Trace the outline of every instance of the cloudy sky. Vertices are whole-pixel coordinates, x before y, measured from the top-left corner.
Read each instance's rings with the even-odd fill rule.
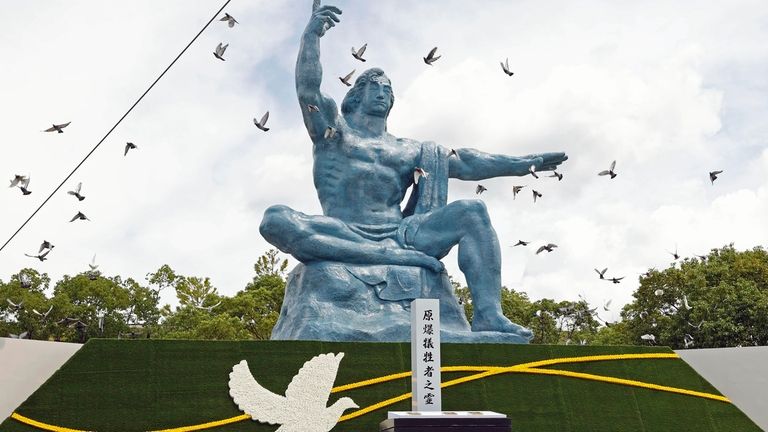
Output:
[[[346,90],[336,78],[355,68],[381,66],[392,79],[396,100],[387,128],[395,135],[511,155],[560,150],[568,153],[561,183],[551,178],[501,178],[480,182],[489,189],[483,195],[503,249],[502,283],[537,298],[575,299],[579,293],[597,305],[610,298],[617,307],[629,301],[641,271],[670,266],[675,247],[686,257],[732,242],[741,250],[768,243],[768,49],[768,5],[763,1],[708,2],[422,1],[357,2],[340,0],[341,22],[322,39],[323,91],[340,101]],[[0,254],[0,280],[29,265],[56,278],[84,271],[95,253],[102,272],[140,280],[165,263],[184,275],[209,276],[222,294],[232,295],[252,278],[254,260],[271,246],[257,232],[265,208],[280,203],[313,215],[321,212],[312,183],[312,153],[295,94],[293,76],[299,38],[309,17],[311,0],[255,1],[233,0],[226,10],[241,22],[232,29],[216,21],[65,185]],[[5,2],[0,19],[0,48],[4,54],[0,77],[0,173],[9,179],[15,174],[31,174],[31,195],[23,197],[18,189],[5,188],[0,195],[0,240],[4,243],[224,3],[211,1],[69,1]],[[449,200],[474,199],[476,183],[452,180]],[[36,251],[43,238],[57,245],[44,264],[23,255]],[[608,275],[627,277],[619,286],[597,280],[595,268],[609,267]],[[271,111],[268,134],[255,128],[251,119]],[[362,66],[348,51],[368,42],[367,63]],[[52,123],[73,122],[63,135],[40,132]],[[442,56],[431,68],[420,60],[435,45]],[[444,261],[450,273],[462,280],[454,251]],[[550,254],[534,255],[534,248],[549,241],[561,246]],[[223,63],[211,53],[219,42],[230,43]],[[617,159],[615,180],[595,175]],[[65,193],[82,181],[83,203]],[[498,62],[508,57],[513,77],[503,74]],[[139,148],[123,157],[125,141],[135,142]],[[67,222],[79,210],[92,221]],[[512,201],[512,185],[529,186]],[[509,247],[519,239],[534,242],[527,248]],[[725,170],[712,186],[708,171]],[[544,194],[534,206],[531,186]]]

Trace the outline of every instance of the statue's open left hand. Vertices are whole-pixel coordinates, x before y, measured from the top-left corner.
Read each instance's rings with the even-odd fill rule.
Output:
[[[533,154],[525,156],[525,158],[530,159],[532,165],[535,165],[537,171],[551,171],[556,169],[562,163],[568,159],[568,156],[563,152],[551,152],[549,153]]]

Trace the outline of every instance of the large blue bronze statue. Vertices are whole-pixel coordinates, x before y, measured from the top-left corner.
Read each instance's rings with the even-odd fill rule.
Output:
[[[341,114],[335,101],[321,92],[320,38],[339,21],[340,9],[326,5],[315,9],[302,36],[296,69],[296,87],[304,122],[313,143],[314,182],[324,215],[307,215],[278,204],[267,209],[259,231],[271,243],[301,262],[289,276],[281,315],[272,335],[273,339],[409,341],[409,302],[420,297],[441,299],[443,342],[529,342],[532,332],[504,318],[500,306],[500,247],[484,203],[478,200],[463,200],[447,203],[448,179],[478,180],[501,176],[524,176],[533,164],[537,171],[552,170],[568,158],[564,153],[547,153],[516,157],[488,154],[472,149],[450,150],[435,144],[397,137],[387,132],[386,121],[395,100],[390,81],[381,69],[373,68],[361,73],[341,103]],[[471,291],[474,314],[470,328],[440,260],[457,244],[459,265]],[[400,208],[409,187],[414,186],[404,210]],[[426,172],[415,182],[414,171]]]

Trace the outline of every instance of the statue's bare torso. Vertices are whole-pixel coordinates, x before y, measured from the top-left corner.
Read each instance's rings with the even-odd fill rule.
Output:
[[[364,138],[357,135],[349,127],[341,127],[333,143],[314,144],[314,162],[313,177],[324,215],[333,217],[348,223],[365,224],[397,223],[403,218],[400,207],[408,188],[413,182],[413,174],[420,151],[420,144],[412,140],[397,138],[388,133],[376,138]]]

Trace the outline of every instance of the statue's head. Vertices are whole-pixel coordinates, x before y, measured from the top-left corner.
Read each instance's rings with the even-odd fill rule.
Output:
[[[341,110],[344,115],[354,112],[359,109],[365,114],[387,118],[394,102],[394,96],[389,78],[385,75],[384,71],[378,68],[371,68],[360,74],[342,102]]]

